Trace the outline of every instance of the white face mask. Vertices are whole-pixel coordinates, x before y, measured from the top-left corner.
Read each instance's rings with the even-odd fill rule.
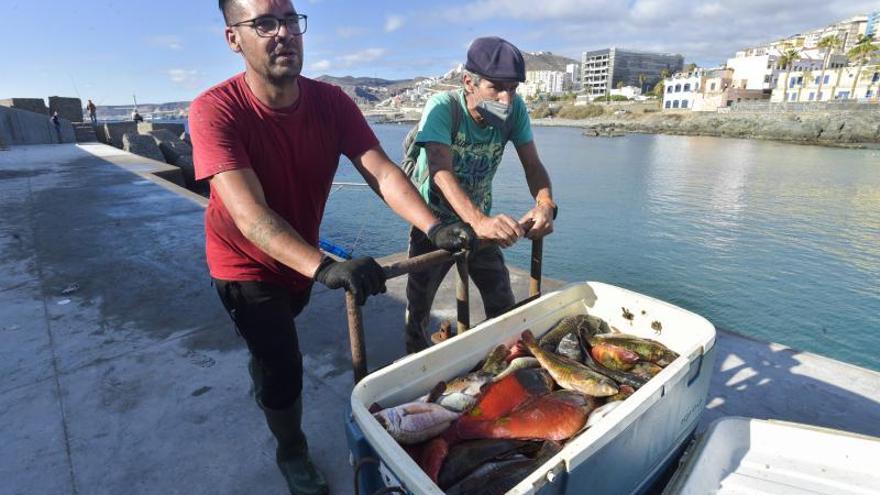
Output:
[[[502,127],[511,115],[511,104],[505,104],[495,100],[483,100],[476,106],[476,110],[488,125],[495,127]]]

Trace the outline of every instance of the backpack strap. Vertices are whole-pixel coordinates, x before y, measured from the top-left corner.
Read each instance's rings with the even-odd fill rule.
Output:
[[[417,142],[416,138],[418,133],[418,123],[414,128],[409,131],[404,141],[404,162],[402,167],[404,172],[418,189],[426,182],[430,174],[426,173],[419,173],[417,160],[423,145]],[[461,125],[463,114],[461,106],[461,99],[459,98],[457,90],[451,90],[447,92],[450,99],[450,111],[451,121],[450,134],[451,138],[450,142],[450,146],[454,143]]]
[[[452,102],[450,110],[451,114],[451,142],[450,146],[455,142],[463,117],[462,106],[463,102],[459,96],[459,90],[451,90],[447,92]]]

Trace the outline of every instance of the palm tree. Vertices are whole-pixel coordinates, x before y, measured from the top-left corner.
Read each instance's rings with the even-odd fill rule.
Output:
[[[640,87],[640,90],[643,94],[645,90],[645,84],[647,77],[643,72],[638,75],[638,79]]]
[[[801,100],[801,93],[803,89],[809,82],[812,78],[812,71],[810,67],[806,67],[803,72],[802,77],[802,84],[799,85],[797,97],[797,101],[800,102]]]
[[[850,61],[858,66],[857,72],[853,82],[850,94],[850,99],[856,99],[856,88],[863,68],[871,59],[876,52],[880,49],[877,45],[873,44],[873,36],[860,35],[856,44],[847,54]]]
[[[817,98],[821,100],[822,88],[824,83],[825,71],[827,70],[827,66],[830,60],[830,56],[833,51],[839,49],[843,46],[843,40],[836,36],[828,36],[821,39],[817,46],[817,47],[825,51],[824,55],[822,71],[820,76],[819,85],[817,92]]]
[[[784,86],[783,99],[786,106],[789,99],[788,94],[788,89],[791,70],[793,68],[794,62],[801,58],[798,50],[791,48],[789,48],[782,53],[777,62],[778,67],[787,69]]]

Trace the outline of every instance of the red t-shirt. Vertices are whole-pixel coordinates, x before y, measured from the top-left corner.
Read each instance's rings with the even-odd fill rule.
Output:
[[[317,247],[320,223],[341,153],[353,160],[379,143],[355,103],[337,87],[299,76],[300,95],[295,105],[282,109],[271,109],[260,102],[249,88],[242,73],[202,93],[191,103],[189,119],[196,179],[200,180],[228,170],[251,168],[259,178],[268,206],[288,222],[306,242]],[[311,284],[311,279],[282,264],[248,241],[239,230],[218,195],[212,190],[205,216],[207,261],[212,277],[223,280],[272,282],[289,288],[294,292],[305,291]]]

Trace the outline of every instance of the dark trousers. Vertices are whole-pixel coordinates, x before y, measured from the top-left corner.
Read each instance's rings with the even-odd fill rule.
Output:
[[[423,271],[409,274],[406,289],[407,303],[405,317],[405,342],[407,353],[416,352],[428,346],[426,331],[429,322],[430,312],[437,290],[454,263],[448,262]],[[509,274],[500,247],[493,245],[481,249],[472,255],[468,262],[469,275],[479,290],[487,317],[491,318],[501,314],[516,302],[511,287]],[[419,256],[437,249],[420,230],[412,228],[410,232],[409,257]]]
[[[309,292],[299,296],[293,295],[285,288],[269,283],[249,281],[227,281],[214,279],[214,284],[224,306],[234,323],[238,333],[244,339],[251,354],[251,371],[256,398],[262,407],[276,410],[287,409],[299,399],[302,389],[302,361],[294,319],[308,303]]]

